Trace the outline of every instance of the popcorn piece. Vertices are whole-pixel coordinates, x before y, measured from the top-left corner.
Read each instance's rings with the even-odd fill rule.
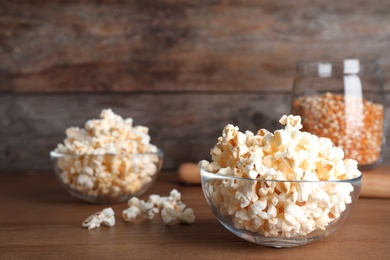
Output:
[[[93,215],[89,216],[82,224],[83,227],[88,227],[88,229],[93,229],[99,227],[102,222],[100,218],[96,217],[94,213]]]
[[[190,208],[186,208],[186,205],[180,202],[179,202],[173,207],[165,207],[161,210],[161,214],[164,224],[168,225],[172,225],[177,222],[179,222],[189,224],[194,222],[195,220],[195,216],[193,210]]]
[[[115,225],[115,221],[114,212],[112,208],[105,208],[101,213],[103,222],[102,220],[102,223],[105,225],[111,227]]]
[[[186,208],[185,210],[181,212],[181,213],[178,217],[179,220],[183,223],[189,224],[194,222],[195,220],[195,216],[192,208]]]
[[[89,196],[102,196],[115,197],[122,194],[132,194],[138,192],[143,186],[151,181],[160,166],[156,146],[150,144],[150,137],[148,134],[148,128],[143,126],[133,126],[133,121],[131,118],[125,119],[116,114],[110,109],[106,109],[101,112],[100,119],[95,119],[89,120],[85,123],[84,128],[72,127],[66,129],[66,138],[62,144],[58,144],[55,152],[63,154],[80,155],[78,156],[68,156],[59,158],[58,165],[61,171],[60,176],[65,184],[69,185],[72,189]],[[136,157],[134,154],[140,154]]]
[[[130,222],[134,220],[143,213],[141,211],[138,207],[134,206],[130,206],[129,208],[123,211],[122,215],[125,221],[130,221]]]
[[[93,229],[98,227],[102,224],[111,227],[115,225],[115,219],[114,212],[112,208],[106,208],[101,211],[102,212],[97,212],[88,217],[82,224],[83,227],[87,227],[89,229]]]
[[[195,216],[193,210],[190,208],[186,208],[185,204],[181,202],[181,194],[175,188],[170,192],[170,196],[164,197],[159,196],[154,194],[149,196],[149,200],[146,202],[135,197],[131,198],[128,203],[130,207],[123,211],[123,217],[125,221],[131,222],[138,218],[139,219],[151,219],[160,212],[163,220],[164,224],[168,225],[172,225],[177,222],[185,223],[189,224],[195,222]]]
[[[163,221],[166,225],[172,225],[178,218],[178,213],[175,209],[171,208],[167,207],[169,208],[166,208],[162,209],[161,214]]]
[[[154,207],[154,203],[150,201],[146,202],[142,200],[140,200],[136,197],[132,197],[128,202],[128,203],[130,207],[127,209],[123,211],[123,217],[125,221],[130,221],[130,222],[138,218],[147,219],[151,219],[159,212],[157,208]]]
[[[303,128],[300,116],[286,115],[281,117],[280,121],[285,127],[272,133],[264,129],[259,130],[256,135],[249,131],[241,133],[238,128],[230,124],[225,127],[215,146],[211,150],[212,162],[200,161],[198,166],[203,170],[217,174],[252,179],[253,182],[230,179],[214,180],[210,185],[211,199],[222,214],[230,216],[236,228],[257,232],[265,236],[276,237],[304,236],[316,230],[323,230],[332,221],[337,219],[346,209],[346,204],[351,203],[351,198],[350,194],[353,190],[353,186],[348,183],[310,183],[304,181],[335,180],[341,180],[359,177],[361,173],[357,168],[357,161],[349,159],[344,159],[344,154],[341,148],[334,147],[329,139],[318,137],[309,133],[299,131]],[[288,180],[293,182],[273,182],[269,180]]]

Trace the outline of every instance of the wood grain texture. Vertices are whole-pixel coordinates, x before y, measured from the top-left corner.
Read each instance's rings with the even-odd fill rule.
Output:
[[[181,163],[187,161],[198,161],[204,158],[208,158],[210,149],[214,145],[224,126],[229,123],[237,125],[243,130],[250,130],[255,131],[259,128],[277,129],[279,125],[278,121],[280,116],[289,112],[289,95],[261,94],[117,94],[106,94],[84,95],[75,94],[61,95],[51,95],[38,94],[34,95],[0,95],[0,152],[0,172],[11,171],[51,171],[51,165],[49,159],[49,151],[65,138],[64,130],[71,126],[82,127],[87,120],[99,117],[101,109],[112,108],[114,112],[125,118],[130,117],[134,119],[134,124],[148,126],[153,143],[160,147],[164,152],[164,168],[175,168]]]
[[[0,92],[74,92],[115,91],[129,92],[140,91],[227,91],[290,90],[296,64],[298,59],[333,59],[347,57],[373,57],[379,59],[387,81],[390,73],[390,27],[385,25],[390,24],[390,1],[376,0],[369,3],[362,1],[314,1],[305,0],[289,2],[249,1],[223,1],[168,0],[126,1],[113,0],[93,1],[40,1],[21,0],[0,2]]]
[[[49,94],[19,95],[5,94],[0,96],[0,172],[28,172],[52,171],[48,153],[65,138],[64,129],[73,126],[82,127],[87,120],[99,117],[101,109],[112,108],[114,112],[125,118],[130,117],[134,119],[134,125],[149,126],[152,142],[164,150],[164,169],[172,169],[178,167],[180,163],[190,161],[197,162],[202,159],[210,159],[209,151],[215,144],[225,125],[229,123],[239,126],[242,131],[249,130],[254,132],[261,128],[265,128],[273,131],[282,127],[278,122],[281,115],[290,113],[290,105],[289,94],[255,93],[246,94],[198,93],[159,93],[130,93],[126,94]],[[390,142],[386,144],[384,154],[386,163],[390,161]],[[387,113],[387,121],[390,121],[390,113]],[[387,129],[387,137],[390,137],[390,129]],[[387,95],[387,102],[390,102],[390,95]]]
[[[183,161],[196,161],[208,157],[209,151],[225,124],[234,123],[244,130],[253,130],[263,127],[273,130],[278,127],[277,121],[281,115],[289,112],[289,94],[295,72],[295,64],[298,59],[333,59],[345,57],[378,58],[386,81],[390,80],[390,26],[390,1],[376,0],[367,3],[363,1],[313,1],[276,2],[249,0],[242,1],[148,0],[144,1],[102,0],[40,1],[0,1],[0,172],[51,171],[48,154],[64,137],[64,130],[70,126],[82,126],[86,120],[97,117],[102,109],[110,107],[125,117],[133,117],[137,124],[149,126],[153,142],[165,151],[164,168],[175,168]],[[385,160],[390,160],[390,143],[385,148]],[[390,84],[385,84],[389,101]]]
[[[243,259],[334,259],[386,259],[390,254],[389,240],[390,230],[390,200],[360,198],[345,223],[331,235],[319,241],[305,246],[289,249],[276,249],[260,246],[246,241],[234,235],[222,226],[213,215],[204,197],[200,186],[180,186],[176,178],[176,172],[163,171],[159,176],[156,182],[141,199],[147,199],[150,194],[158,194],[166,197],[173,188],[181,191],[183,203],[194,210],[196,221],[190,225],[164,226],[159,215],[150,221],[131,223],[124,222],[121,216],[121,211],[127,208],[126,203],[114,204],[89,204],[81,202],[67,194],[51,174],[6,174],[0,175],[0,202],[1,206],[0,223],[0,259],[7,259],[164,259]],[[109,228],[104,226],[90,231],[81,227],[81,223],[90,215],[107,207],[112,207],[116,217],[116,226]]]

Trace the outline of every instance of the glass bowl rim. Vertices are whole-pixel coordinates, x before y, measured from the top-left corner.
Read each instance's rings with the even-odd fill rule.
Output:
[[[58,152],[54,150],[50,151],[50,157],[53,159],[61,158],[66,157],[72,157],[91,156],[117,156],[121,157],[126,156],[134,156],[153,155],[158,155],[159,157],[163,157],[164,153],[163,152],[158,146],[156,152],[133,153],[113,153],[93,154],[70,154]]]
[[[203,178],[203,176],[215,179],[219,179],[221,180],[226,179],[244,181],[256,181],[267,182],[288,183],[309,183],[318,184],[339,183],[360,183],[362,179],[363,175],[362,173],[357,177],[349,179],[339,180],[286,180],[270,180],[258,178],[253,179],[249,178],[240,177],[234,176],[229,176],[216,173],[209,172],[203,169],[200,169],[201,178],[202,176]]]

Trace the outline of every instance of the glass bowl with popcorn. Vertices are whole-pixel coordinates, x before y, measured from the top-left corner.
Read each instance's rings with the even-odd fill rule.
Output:
[[[163,152],[158,148],[150,143],[150,138],[147,127],[141,126],[133,126],[132,118],[124,119],[110,109],[106,109],[101,112],[100,119],[93,119],[86,122],[84,128],[71,127],[66,130],[66,139],[49,153],[54,166],[55,173],[63,187],[72,195],[87,202],[98,203],[116,203],[128,201],[130,197],[142,195],[154,182],[161,168],[163,160]]]
[[[217,143],[211,150],[212,162],[204,161],[199,162],[203,192],[212,211],[220,222],[230,231],[240,237],[251,242],[271,247],[295,247],[316,241],[332,233],[345,221],[359,197],[362,176],[357,167],[357,161],[352,159],[344,159],[344,154],[341,148],[335,147],[329,139],[318,137],[309,133],[300,131],[302,127],[300,117],[291,115],[282,117],[280,121],[286,127],[272,133],[264,129],[259,130],[257,134],[247,131],[243,133],[236,127],[232,125],[227,125]]]

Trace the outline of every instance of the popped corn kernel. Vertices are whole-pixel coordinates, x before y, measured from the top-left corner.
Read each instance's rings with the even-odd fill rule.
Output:
[[[129,208],[123,211],[122,215],[125,221],[132,221],[138,218],[141,219],[153,219],[155,215],[159,212],[157,208],[154,207],[154,203],[151,201],[146,202],[137,198],[138,197],[132,197],[128,202]]]
[[[229,124],[224,129],[215,146],[210,150],[212,162],[203,160],[199,162],[199,167],[204,170],[215,174],[245,178],[247,180],[233,179],[215,179],[210,184],[211,200],[217,207],[221,214],[230,216],[235,227],[260,233],[267,237],[281,237],[304,236],[316,230],[323,230],[333,221],[338,219],[352,200],[350,194],[353,190],[353,186],[348,183],[309,182],[312,181],[341,180],[359,177],[361,173],[357,168],[357,161],[350,159],[344,159],[343,149],[334,146],[329,139],[317,136],[301,131],[302,127],[300,116],[284,115],[279,121],[285,127],[272,133],[264,129],[259,130],[256,135],[248,131],[241,133],[237,127]],[[272,180],[285,181],[291,182],[276,182]]]
[[[82,224],[82,226],[88,228],[88,229],[92,229],[100,227],[101,224],[111,227],[115,225],[115,219],[114,212],[112,208],[106,208],[101,211],[93,214],[88,217]]]

